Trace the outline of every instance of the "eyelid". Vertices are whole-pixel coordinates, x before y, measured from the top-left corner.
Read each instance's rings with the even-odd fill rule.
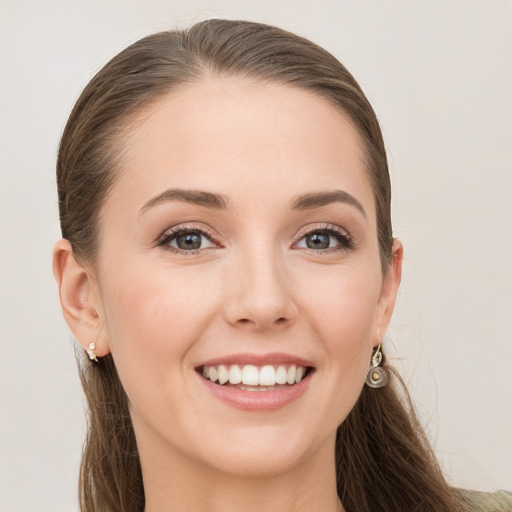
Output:
[[[195,225],[179,225],[166,229],[157,239],[157,245],[162,247],[175,253],[190,255],[201,252],[207,249],[211,249],[213,247],[188,250],[183,250],[172,246],[167,242],[171,237],[175,238],[181,234],[189,232],[195,232],[207,238],[218,247],[222,247],[218,241],[212,229],[204,226]]]
[[[167,238],[171,235],[175,235],[177,233],[191,231],[199,232],[213,239],[215,238],[214,232],[211,228],[204,226],[193,224],[180,224],[166,229],[162,234],[157,237],[157,242],[161,242]]]
[[[310,225],[300,230],[292,245],[295,245],[299,242],[306,236],[318,232],[336,236],[343,240],[338,240],[339,246],[327,248],[327,249],[305,249],[317,253],[324,253],[333,251],[348,250],[352,249],[354,246],[354,241],[352,235],[345,229],[337,225],[327,223],[313,226]]]
[[[326,253],[338,251],[349,250],[354,247],[354,243],[353,238],[347,230],[335,224],[324,223],[320,225],[309,225],[301,229],[293,241],[293,247],[305,237],[313,233],[324,233],[337,237],[339,245],[325,249],[316,249],[304,248],[307,250],[317,253]],[[176,253],[190,255],[200,253],[213,247],[208,247],[190,250],[184,250],[171,246],[167,241],[172,237],[176,237],[183,233],[192,232],[196,232],[207,238],[219,248],[223,247],[217,238],[213,230],[206,226],[193,225],[178,225],[167,229],[157,238],[157,245]]]
[[[324,223],[317,225],[309,225],[301,229],[298,234],[296,240],[298,240],[304,236],[309,234],[313,232],[322,231],[332,231],[350,238],[349,232],[345,229],[341,227],[334,224]]]

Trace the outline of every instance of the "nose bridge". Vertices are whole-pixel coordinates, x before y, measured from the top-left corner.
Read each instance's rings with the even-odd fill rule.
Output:
[[[248,241],[236,250],[236,262],[230,277],[231,283],[231,293],[226,304],[226,318],[230,324],[246,325],[261,329],[268,329],[274,325],[294,322],[297,312],[297,308],[291,293],[290,282],[287,278],[286,266],[279,247],[262,236],[257,240]]]

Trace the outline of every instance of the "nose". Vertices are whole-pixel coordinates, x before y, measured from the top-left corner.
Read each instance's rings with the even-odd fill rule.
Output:
[[[292,283],[289,274],[286,270],[285,265],[271,249],[263,251],[253,250],[250,255],[244,254],[240,255],[235,266],[231,267],[229,276],[230,290],[229,296],[225,302],[224,311],[225,320],[232,325],[249,329],[262,331],[281,326],[291,325],[295,322],[298,312],[297,305],[292,296]]]

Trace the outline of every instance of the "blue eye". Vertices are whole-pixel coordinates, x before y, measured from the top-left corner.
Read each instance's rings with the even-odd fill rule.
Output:
[[[184,254],[195,254],[207,249],[220,246],[214,241],[213,236],[202,229],[191,227],[179,227],[170,230],[161,237],[160,246],[173,252]],[[344,230],[336,226],[327,226],[303,232],[296,243],[295,247],[311,250],[317,252],[325,252],[349,250],[353,248],[353,243],[349,234]]]
[[[188,228],[179,228],[173,231],[168,232],[162,240],[161,245],[169,248],[178,252],[186,252],[193,253],[199,250],[211,247],[215,247],[215,245],[208,234],[201,230]]]
[[[353,245],[350,236],[345,231],[335,227],[325,227],[327,228],[316,229],[304,234],[297,244],[297,247],[318,251],[331,249],[346,250],[351,249]]]
[[[335,237],[331,235],[324,233],[313,233],[305,237],[306,246],[311,249],[325,249],[330,248],[334,238],[334,244],[335,242]]]

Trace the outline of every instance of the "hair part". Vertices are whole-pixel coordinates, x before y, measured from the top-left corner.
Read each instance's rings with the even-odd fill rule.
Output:
[[[58,153],[57,178],[62,236],[69,240],[80,261],[94,264],[99,249],[98,238],[100,213],[120,169],[124,135],[138,115],[166,94],[209,76],[236,76],[301,88],[323,97],[347,115],[357,129],[365,152],[366,167],[376,206],[377,232],[382,268],[386,272],[391,258],[393,241],[390,210],[391,190],[384,142],[375,113],[353,76],[328,52],[305,39],[275,27],[245,21],[207,20],[184,30],[163,32],[143,38],[118,54],[90,81],[79,98],[65,127]],[[463,511],[458,495],[445,482],[405,391],[401,394],[394,388],[402,381],[395,379],[395,383],[381,389],[364,388],[356,405],[338,429],[336,447],[336,465],[338,493],[347,512]],[[138,512],[144,508],[144,487],[127,397],[122,387],[112,356],[108,355],[95,364],[79,359],[81,377],[89,407],[88,430],[79,477],[81,511]]]

